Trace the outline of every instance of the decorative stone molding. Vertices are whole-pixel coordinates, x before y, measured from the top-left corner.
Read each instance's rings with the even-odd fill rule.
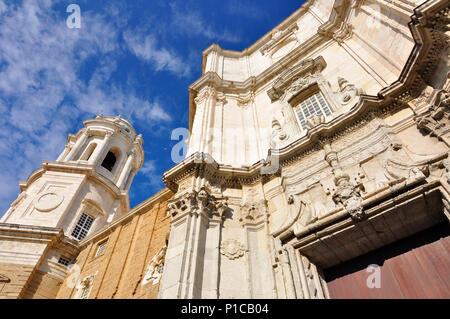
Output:
[[[298,209],[296,222],[294,224],[294,233],[297,233],[305,227],[317,221],[318,220],[318,216],[316,211],[314,207],[311,202],[310,202],[303,199],[299,201],[298,207],[296,207],[297,211]]]
[[[279,148],[280,144],[280,142],[287,140],[288,136],[284,130],[282,128],[279,121],[278,120],[274,118],[272,122],[272,128],[271,141],[270,145],[272,149],[274,149]]]
[[[274,50],[278,47],[284,43],[285,43],[290,40],[294,40],[296,39],[295,34],[295,32],[297,32],[299,28],[297,24],[293,24],[285,30],[281,31],[277,29],[273,31],[272,30],[271,39],[268,43],[261,47],[260,52],[264,55],[272,55]]]
[[[345,79],[341,77],[338,78],[339,90],[338,94],[339,96],[339,101],[341,105],[346,105],[348,104],[357,97],[361,95],[364,92],[359,88],[358,88],[354,85],[349,83],[346,79]]]
[[[284,96],[287,91],[297,91],[301,90],[312,81],[308,78],[314,77],[319,74],[326,67],[326,63],[322,56],[315,59],[307,59],[301,62],[297,65],[290,69],[286,71],[276,80],[274,82],[272,87],[267,93],[270,98],[272,102],[274,102],[280,99]]]
[[[234,239],[230,239],[223,241],[221,245],[220,246],[220,253],[228,258],[228,259],[233,260],[237,259],[243,256],[247,250],[245,248],[240,242]]]
[[[170,201],[167,209],[172,218],[189,213],[199,212],[208,215],[211,213],[210,217],[217,216],[223,218],[226,210],[228,209],[227,198],[217,198],[209,194],[203,186],[199,192],[194,191],[181,195],[180,197]]]
[[[430,17],[428,17],[426,26],[435,30],[437,30],[445,33],[446,32],[450,31],[450,19],[449,15],[450,11],[450,7],[447,6],[434,15]]]
[[[239,220],[242,226],[249,225],[255,225],[260,223],[266,220],[267,216],[267,200],[263,200],[257,203],[246,203],[240,206],[240,211]]]
[[[47,192],[38,196],[36,199],[34,203],[35,209],[41,212],[49,212],[54,210],[61,205],[61,204],[64,200],[64,196],[60,194],[53,192]]]
[[[325,123],[325,117],[322,115],[314,115],[311,117],[307,119],[306,125],[307,129],[312,129],[317,126],[321,124]]]
[[[147,268],[142,284],[144,286],[150,282],[151,280],[153,285],[154,285],[158,284],[162,275],[167,247],[165,246],[158,251],[152,259]]]
[[[216,89],[215,88],[211,86],[207,86],[200,91],[198,95],[194,100],[196,104],[200,104],[201,103],[208,98],[211,98],[216,97],[217,93]]]
[[[255,92],[253,91],[251,91],[247,94],[240,94],[236,97],[237,103],[238,106],[243,108],[245,109],[249,107],[253,102],[255,98]]]
[[[319,34],[335,41],[340,45],[346,40],[350,39],[353,35],[353,31],[354,27],[353,25],[344,21],[341,24],[340,28],[334,31],[327,30],[321,29],[319,27],[318,34]]]
[[[450,184],[450,158],[448,158],[443,161],[443,165],[446,171],[445,178],[448,184]]]
[[[414,118],[419,128],[441,140],[443,135],[450,132],[450,93],[442,89],[436,96],[432,104],[426,112]]]

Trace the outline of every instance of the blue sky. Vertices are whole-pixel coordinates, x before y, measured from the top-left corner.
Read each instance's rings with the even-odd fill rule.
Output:
[[[172,129],[188,126],[188,86],[201,76],[202,51],[213,43],[218,43],[223,49],[244,50],[299,8],[304,1],[284,0],[169,1],[149,0],[116,1],[112,0],[67,1],[33,0],[0,0],[0,151],[0,217],[19,193],[18,181],[27,179],[34,170],[40,167],[42,160],[55,160],[63,149],[68,133],[75,133],[84,126],[82,122],[101,112],[106,116],[121,115],[132,123],[135,128],[144,138],[145,164],[134,180],[130,195],[130,203],[133,207],[164,187],[161,178],[163,172],[176,164],[171,161],[171,149],[177,142],[170,139]],[[82,24],[80,29],[69,29],[66,24],[68,4],[80,5]]]

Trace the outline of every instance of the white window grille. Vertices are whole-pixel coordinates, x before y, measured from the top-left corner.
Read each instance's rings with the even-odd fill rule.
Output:
[[[309,118],[314,115],[318,115],[331,116],[331,110],[329,106],[323,96],[321,92],[317,92],[317,93],[305,99],[295,108],[298,119],[303,130],[307,129],[306,128],[306,123]]]
[[[88,233],[89,230],[93,223],[94,219],[92,216],[83,213],[77,223],[72,233],[72,237],[73,237],[79,240],[83,239]]]
[[[105,241],[99,244],[96,252],[95,257],[100,256],[104,253],[105,250],[107,245],[107,241]]]

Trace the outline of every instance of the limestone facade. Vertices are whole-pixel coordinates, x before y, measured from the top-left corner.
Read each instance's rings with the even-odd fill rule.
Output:
[[[319,298],[331,298],[323,271],[450,220],[450,110],[448,1],[326,0],[309,0],[298,10],[250,47],[241,52],[226,50],[215,44],[203,52],[202,76],[189,87],[189,146],[187,158],[163,174],[166,188],[130,211],[128,201],[128,192],[133,176],[143,163],[142,140],[125,120],[118,118],[98,118],[85,123],[86,129],[68,138],[68,145],[56,162],[47,162],[20,185],[23,192],[2,219],[0,226],[0,296],[11,298]],[[85,238],[78,240],[71,235],[83,212],[89,212],[95,219]],[[113,151],[118,164],[110,171],[102,167],[108,151]],[[64,267],[57,261],[61,255],[69,258],[72,266]]]

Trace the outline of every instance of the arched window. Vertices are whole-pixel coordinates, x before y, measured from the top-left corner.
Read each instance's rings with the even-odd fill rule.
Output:
[[[112,172],[112,171],[117,160],[116,155],[111,151],[109,151],[106,156],[101,165],[103,167]]]
[[[97,145],[96,143],[93,143],[89,145],[80,159],[81,160],[83,160],[88,161],[92,155]]]

